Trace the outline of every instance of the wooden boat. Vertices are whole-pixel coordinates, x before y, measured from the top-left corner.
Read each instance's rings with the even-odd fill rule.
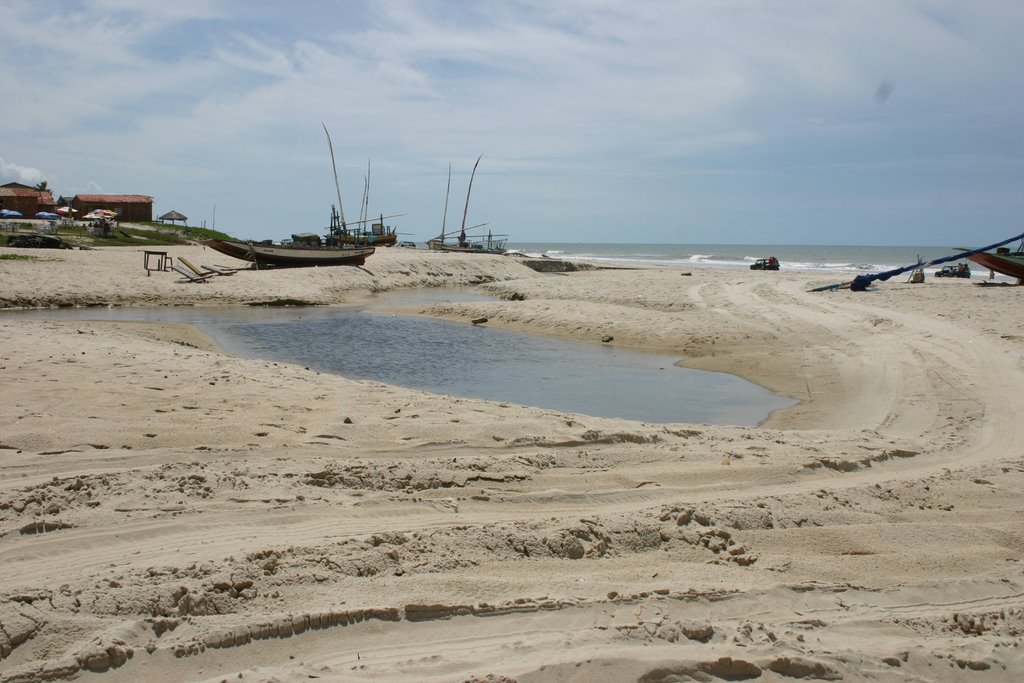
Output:
[[[393,230],[388,233],[384,225],[384,216],[367,231],[352,226],[365,225],[370,220],[361,220],[351,224],[346,224],[343,213],[340,189],[331,139],[326,127],[322,123],[328,141],[338,200],[338,207],[331,206],[331,220],[327,235],[323,239],[317,233],[305,233],[293,234],[291,239],[277,244],[269,240],[257,242],[212,239],[204,243],[211,248],[232,257],[251,262],[258,266],[286,267],[353,266],[362,266],[368,257],[375,252],[375,243],[368,237],[376,237],[378,232],[381,238],[390,238],[389,247],[397,239]],[[367,175],[367,186],[364,192],[364,207],[368,202],[368,187],[369,179]]]
[[[882,272],[858,275],[850,281],[817,287],[808,291],[815,292],[832,291],[840,289],[849,289],[853,291],[865,291],[874,281],[886,281],[899,274],[966,258],[1003,274],[1019,278],[1024,274],[1024,233],[987,246],[969,250],[965,248],[959,248],[960,253],[935,259],[925,262],[919,259],[916,263]],[[1011,252],[1003,246],[1020,240],[1021,244],[1015,252]]]
[[[345,245],[379,246],[390,247],[394,246],[398,240],[397,229],[384,223],[385,218],[392,218],[406,214],[381,215],[378,220],[368,218],[370,179],[370,166],[368,162],[366,175],[364,181],[364,192],[361,204],[360,221],[346,224],[340,211],[336,215],[332,210],[332,218],[330,230],[330,238],[333,243]],[[371,224],[369,229],[364,228],[367,223]],[[340,188],[339,190],[339,208],[340,206]]]
[[[380,246],[389,247],[394,246],[397,242],[397,234],[394,227],[384,225],[382,217],[380,222],[373,222],[368,230],[362,230],[349,227],[338,231],[334,238],[339,244]]]
[[[451,168],[449,164],[449,174],[442,228],[440,235],[426,242],[428,249],[440,251],[470,253],[504,254],[506,250],[507,235],[493,235],[489,230],[486,237],[467,235],[466,231],[482,227],[487,223],[480,224],[467,228],[465,224],[468,214],[468,209],[473,180],[482,155],[476,160],[470,179],[461,227],[459,231],[446,232],[446,219],[451,180]],[[452,242],[447,239],[457,234],[456,241]]]
[[[468,253],[504,254],[506,250],[507,236],[501,235],[493,235],[489,231],[486,237],[461,239],[455,243],[444,242],[435,238],[427,242],[428,248],[441,251]]]
[[[966,258],[980,265],[985,268],[1024,281],[1024,243],[1015,251],[1011,251],[1008,247],[1000,247],[994,250],[969,254],[964,254]]]
[[[268,241],[258,242],[248,242],[224,240],[208,240],[205,244],[215,250],[229,256],[254,263],[258,266],[293,267],[336,266],[341,265],[362,266],[368,257],[375,252],[375,248],[370,246],[334,245],[324,245],[317,234],[311,235],[316,241],[311,240],[308,235],[294,235],[290,244],[274,244]]]

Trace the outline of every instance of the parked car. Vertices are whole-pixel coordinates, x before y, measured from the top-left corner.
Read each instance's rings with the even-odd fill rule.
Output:
[[[751,270],[780,270],[780,264],[776,257],[771,256],[766,258],[757,259],[754,263],[749,266]]]
[[[969,267],[966,263],[960,263],[955,265],[949,264],[943,266],[940,270],[935,273],[935,277],[952,277],[971,278],[971,275]]]

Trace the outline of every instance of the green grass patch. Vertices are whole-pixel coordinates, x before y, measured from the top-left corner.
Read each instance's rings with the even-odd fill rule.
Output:
[[[230,240],[237,239],[232,236],[223,232],[205,228],[197,227],[187,227],[186,229],[192,236],[192,238],[204,241],[211,239]]]
[[[97,236],[91,237],[91,243],[95,246],[165,246],[186,245],[211,239],[234,239],[226,234],[211,230],[187,227],[183,228],[171,227],[157,223],[150,229],[127,227],[113,228],[109,236]]]
[[[135,222],[112,227],[109,235],[103,236],[93,235],[91,226],[84,223],[71,224],[61,223],[58,227],[57,236],[76,244],[101,247],[110,246],[160,247],[173,246],[184,246],[212,239],[235,239],[226,233],[201,227],[179,226],[156,222]],[[23,223],[20,227],[30,232],[37,226]]]
[[[174,231],[184,235],[189,239],[197,241],[204,241],[210,239],[222,239],[233,240],[235,238],[228,234],[218,231],[202,227],[190,226],[174,226],[159,222],[142,222],[141,224],[148,225],[157,230],[165,232]]]
[[[32,255],[18,254],[5,253],[0,255],[0,260],[19,261],[29,261],[40,260],[40,257]]]
[[[185,245],[190,244],[191,240],[176,231],[162,231],[133,228],[114,228],[109,236],[92,236],[92,245],[97,246],[162,246]]]

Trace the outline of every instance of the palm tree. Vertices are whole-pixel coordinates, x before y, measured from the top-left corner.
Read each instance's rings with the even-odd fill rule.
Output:
[[[39,191],[51,191],[47,181],[43,180],[35,185],[34,188]]]

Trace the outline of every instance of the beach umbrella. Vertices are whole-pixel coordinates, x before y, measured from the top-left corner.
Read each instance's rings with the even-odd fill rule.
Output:
[[[2,209],[4,210],[0,210],[0,217],[7,218],[16,218],[24,216],[22,213],[14,210]]]
[[[79,212],[77,210],[67,206],[63,206],[56,209],[57,213],[64,214],[69,214]]]
[[[52,220],[53,219],[57,219],[61,217],[58,214],[44,211],[40,211],[35,214],[35,218]]]

